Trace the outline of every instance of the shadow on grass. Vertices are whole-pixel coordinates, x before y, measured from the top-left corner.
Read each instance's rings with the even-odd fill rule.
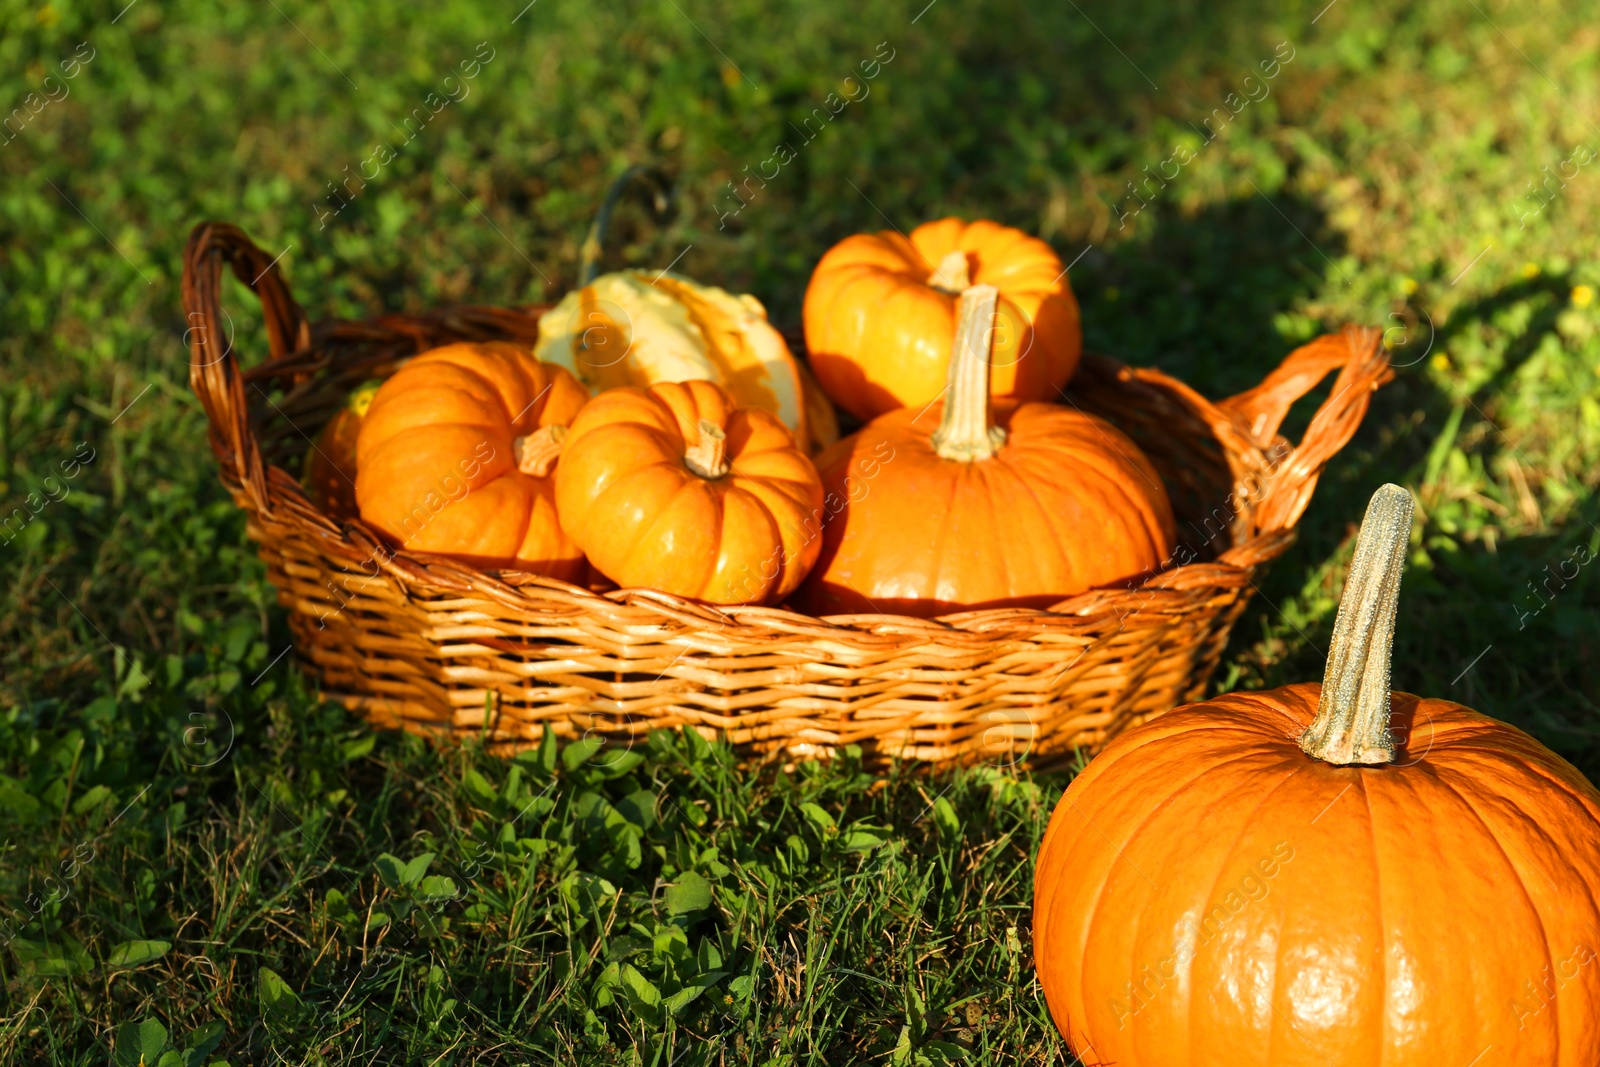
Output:
[[[1370,492],[1385,481],[1406,485],[1419,495],[1424,544],[1407,568],[1394,649],[1394,688],[1462,703],[1527,730],[1593,778],[1600,777],[1600,674],[1594,667],[1594,613],[1600,605],[1600,583],[1591,564],[1600,550],[1600,500],[1586,495],[1552,521],[1541,515],[1533,494],[1524,488],[1523,512],[1480,491],[1495,488],[1449,472],[1472,465],[1515,486],[1562,476],[1538,466],[1502,429],[1516,377],[1552,336],[1570,281],[1556,276],[1518,283],[1455,309],[1430,348],[1440,354],[1479,331],[1493,332],[1497,316],[1523,302],[1535,303],[1520,333],[1507,343],[1492,374],[1470,392],[1451,393],[1437,386],[1424,360],[1399,368],[1396,381],[1380,391],[1357,437],[1329,467],[1302,522],[1299,542],[1271,571],[1257,600],[1235,631],[1229,657],[1250,657],[1257,641],[1268,644],[1258,663],[1262,685],[1319,679],[1349,547]],[[1326,609],[1312,626],[1284,628],[1275,604],[1319,599]],[[1319,566],[1341,552],[1337,568]]]
[[[1349,545],[1373,489],[1387,481],[1406,485],[1420,496],[1426,550],[1408,568],[1394,655],[1394,687],[1463,703],[1524,728],[1593,777],[1600,774],[1600,673],[1591,664],[1600,585],[1589,563],[1600,553],[1600,502],[1587,497],[1549,526],[1474,492],[1470,508],[1460,499],[1465,487],[1441,475],[1452,461],[1477,463],[1492,477],[1514,466],[1537,480],[1541,472],[1502,431],[1494,411],[1554,332],[1572,280],[1560,274],[1521,281],[1457,308],[1435,332],[1419,309],[1401,304],[1387,326],[1406,324],[1394,354],[1397,379],[1379,392],[1357,437],[1331,462],[1299,527],[1299,541],[1260,581],[1260,593],[1235,629],[1225,663],[1240,665],[1242,684],[1267,686],[1319,679]],[[1259,196],[1218,205],[1189,216],[1155,205],[1140,238],[1088,256],[1074,279],[1084,308],[1086,345],[1139,365],[1156,365],[1216,398],[1253,386],[1303,338],[1283,336],[1281,315],[1323,288],[1345,248],[1315,205],[1299,199]],[[1505,313],[1526,303],[1531,310],[1499,354],[1494,371],[1469,392],[1451,394],[1429,371],[1428,356],[1503,328]],[[1298,405],[1284,425],[1287,438],[1297,440],[1330,386],[1326,383]],[[1495,519],[1522,533],[1482,532],[1484,508]]]
[[[1085,257],[1085,270],[1073,277],[1083,309],[1085,345],[1137,365],[1155,366],[1182,379],[1211,398],[1227,397],[1257,384],[1293,348],[1311,337],[1285,338],[1276,324],[1280,315],[1323,287],[1330,260],[1344,254],[1344,242],[1313,203],[1293,197],[1259,195],[1214,205],[1191,215],[1157,205],[1137,220],[1145,234],[1102,253],[1092,249]]]

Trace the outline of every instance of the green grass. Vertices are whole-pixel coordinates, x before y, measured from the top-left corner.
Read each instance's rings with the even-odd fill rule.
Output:
[[[317,697],[286,656],[287,630],[237,512],[217,483],[200,410],[188,391],[178,282],[182,241],[200,219],[236,221],[274,253],[313,319],[472,302],[554,300],[575,280],[579,242],[607,183],[630,162],[658,162],[675,177],[679,214],[664,228],[624,212],[610,263],[666,267],[760,296],[780,323],[795,323],[810,264],[843,234],[954,213],[989,216],[1041,233],[1070,261],[1091,345],[1224,396],[1254,383],[1295,344],[1346,320],[1384,326],[1402,369],[1317,491],[1295,549],[1274,568],[1238,627],[1217,685],[1248,688],[1317,677],[1354,524],[1375,485],[1397,480],[1417,490],[1423,527],[1407,577],[1396,649],[1396,686],[1460,701],[1524,726],[1593,776],[1600,767],[1596,630],[1600,433],[1599,166],[1576,149],[1600,150],[1597,30],[1580,5],[1419,2],[1038,5],[1011,0],[822,4],[720,0],[632,5],[569,0],[500,4],[141,3],[0,5],[0,117],[21,106],[0,151],[0,517],[38,500],[38,517],[0,535],[0,912],[18,930],[0,954],[0,1063],[154,1062],[169,1041],[173,1063],[1066,1063],[1028,964],[1031,857],[1064,778],[1005,769],[869,774],[855,762],[736,768],[729,752],[687,736],[657,736],[631,754],[549,749],[512,761],[371,732]],[[873,80],[733,218],[728,183],[759,167],[862,61],[892,54]],[[397,124],[468,61],[493,53],[409,144]],[[320,197],[382,144],[399,147],[341,212]],[[241,352],[263,351],[259,317],[237,285],[226,296]],[[1189,161],[1134,214],[1128,186],[1176,155]],[[1257,95],[1207,144],[1204,120],[1244,91]],[[1243,79],[1290,48],[1266,89]],[[92,57],[70,80],[45,82],[73,54]]]

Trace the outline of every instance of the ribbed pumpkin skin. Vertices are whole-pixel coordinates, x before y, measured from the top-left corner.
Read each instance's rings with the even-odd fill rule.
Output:
[[[992,422],[1008,431],[1008,441],[993,458],[967,463],[937,456],[929,436],[939,426],[943,405],[890,412],[818,457],[826,494],[822,554],[793,603],[814,615],[890,613],[930,617],[966,610],[1007,605],[1044,607],[1085,590],[1156,570],[1167,558],[1175,537],[1171,507],[1159,478],[1138,447],[1111,425],[1081,412],[1051,404],[993,405]]]
[[[947,252],[966,252],[972,284],[994,284],[1000,291],[990,371],[991,396],[1026,400],[1053,400],[1075,371],[1082,350],[1079,312],[1061,261],[1044,241],[993,222],[949,218],[919,225],[907,238],[895,232],[852,235],[829,250],[815,268],[804,299],[803,319],[810,365],[833,402],[864,420],[903,406],[920,407],[934,400],[944,390],[956,318],[956,295],[933,287],[927,281]]]
[[[792,591],[815,560],[821,542],[809,534],[817,528],[823,491],[815,468],[777,417],[758,409],[736,407],[728,393],[708,381],[694,381],[606,391],[589,404],[573,423],[554,479],[562,523],[599,571],[622,587],[645,587],[721,604],[774,602]],[[692,471],[683,460],[687,448],[700,440],[699,421],[705,419],[725,431],[729,473],[709,480]]]
[[[1394,731],[1405,744],[1394,765],[1341,767],[1309,758],[1295,741],[1316,715],[1321,685],[1305,683],[1266,692],[1233,694],[1174,710],[1115,739],[1071,785],[1052,818],[1036,867],[1035,961],[1053,1018],[1086,1064],[1125,1067],[1487,1067],[1594,1067],[1600,1056],[1600,795],[1574,768],[1522,732],[1454,703],[1392,693]]]
[[[581,581],[587,572],[581,552],[558,524],[551,478],[526,475],[517,469],[513,441],[546,425],[568,425],[587,400],[587,390],[566,370],[537,362],[526,348],[505,342],[457,343],[431,350],[412,359],[381,386],[361,424],[357,445],[356,496],[361,516],[396,542],[412,550],[449,555],[481,567],[521,569],[569,581]]]

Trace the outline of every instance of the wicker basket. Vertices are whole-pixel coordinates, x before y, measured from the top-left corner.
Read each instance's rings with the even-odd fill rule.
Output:
[[[360,520],[338,522],[318,510],[290,472],[350,389],[425,348],[457,340],[535,340],[538,310],[470,307],[309,326],[272,260],[235,226],[203,223],[190,236],[182,289],[192,354],[191,384],[206,410],[223,481],[246,513],[304,661],[321,679],[325,696],[386,727],[479,737],[504,750],[537,743],[548,723],[563,737],[591,734],[624,743],[654,728],[689,725],[751,748],[818,756],[854,744],[869,754],[937,761],[1047,757],[1098,745],[1143,718],[1200,697],[1253,588],[1256,570],[1285,551],[1325,464],[1354,435],[1374,390],[1392,376],[1376,331],[1349,329],[1300,348],[1254,389],[1216,404],[1161,372],[1086,355],[1065,399],[1118,425],[1146,450],[1172,495],[1182,541],[1170,567],[1135,587],[1091,591],[1044,610],[992,608],[930,620],[894,616],[810,617],[778,607],[714,608],[650,590],[593,591],[518,572],[487,573],[437,556],[394,550]],[[242,371],[220,305],[225,265],[262,300],[271,352],[266,363]],[[1276,433],[1291,405],[1336,369],[1339,377],[1296,447]]]

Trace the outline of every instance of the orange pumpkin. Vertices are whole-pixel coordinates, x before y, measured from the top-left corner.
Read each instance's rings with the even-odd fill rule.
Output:
[[[1175,538],[1171,507],[1160,479],[1136,445],[1108,423],[1074,409],[1043,403],[997,402],[990,413],[987,392],[987,336],[997,300],[993,286],[976,286],[964,295],[946,402],[884,414],[818,458],[826,492],[822,554],[795,603],[817,615],[890,612],[928,617],[971,609],[1009,605],[1044,607],[1088,589],[1141,575],[1162,566]]]
[[[993,222],[949,218],[917,226],[908,238],[893,232],[852,235],[829,250],[815,268],[804,299],[803,320],[810,361],[818,380],[836,404],[865,420],[902,406],[920,407],[937,399],[945,384],[959,294],[971,284],[992,284],[1000,290],[990,385],[994,397],[1022,400],[1054,400],[1075,371],[1082,350],[1079,311],[1060,259],[1044,241]]]
[[[506,342],[448,344],[414,357],[380,387],[361,423],[357,444],[356,497],[361,517],[404,548],[452,556],[480,567],[519,569],[571,581],[581,581],[587,572],[581,552],[559,526],[549,471],[558,456],[564,430],[587,400],[587,391],[568,371],[536,361],[527,348]]]
[[[323,428],[306,459],[304,483],[313,501],[334,518],[341,520],[355,516],[359,513],[355,498],[356,446],[362,420],[381,383],[373,380],[364,383],[349,394],[345,404]]]
[[[1035,961],[1052,1016],[1085,1063],[1138,1067],[1214,1064],[1230,1067],[1437,1067],[1452,1064],[1583,1067],[1600,1059],[1600,795],[1575,768],[1520,731],[1453,702],[1389,692],[1389,656],[1412,507],[1410,493],[1392,484],[1379,490],[1368,510],[1336,620],[1324,683],[1229,694],[1169,712],[1118,737],[1074,780],[1054,814],[1036,866]]]
[[[592,401],[572,424],[554,480],[562,524],[600,572],[624,587],[647,587],[721,604],[773,602],[792,591],[815,560],[820,545],[813,536],[822,502],[821,484],[814,466],[776,416],[759,409],[737,407],[727,392],[709,381],[689,381],[609,390]]]

